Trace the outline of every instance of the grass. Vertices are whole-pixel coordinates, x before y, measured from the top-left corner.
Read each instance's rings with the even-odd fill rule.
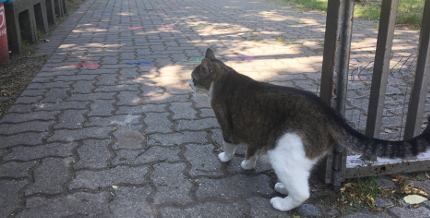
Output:
[[[377,177],[368,177],[364,178],[357,178],[349,180],[341,189],[344,195],[349,197],[352,199],[352,203],[357,203],[359,204],[364,203],[370,206],[370,207],[374,207],[374,201],[375,197],[385,197],[390,194],[390,190],[380,188],[376,181]],[[348,210],[353,210],[354,208],[351,203],[351,208]]]
[[[398,10],[396,19],[396,23],[399,24],[406,25],[412,28],[416,28],[420,27],[421,23],[423,10],[424,6],[424,0],[399,0]],[[366,20],[378,20],[380,16],[380,3],[372,2],[368,0],[363,0],[359,3],[356,3],[354,9],[354,17]],[[316,10],[325,11],[327,10],[327,4],[328,0],[284,0],[293,3],[298,6]]]

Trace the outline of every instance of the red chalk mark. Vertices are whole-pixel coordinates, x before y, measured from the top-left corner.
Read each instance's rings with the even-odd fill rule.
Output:
[[[78,67],[86,67],[99,68],[100,66],[99,64],[95,63],[84,63],[82,64],[74,64],[71,66]]]

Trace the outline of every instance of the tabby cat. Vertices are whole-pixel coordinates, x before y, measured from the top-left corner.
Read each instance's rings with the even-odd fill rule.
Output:
[[[224,151],[218,155],[221,162],[228,162],[233,158],[236,146],[244,143],[247,147],[245,160],[241,161],[241,167],[246,170],[254,169],[258,155],[265,157],[275,172],[279,181],[274,188],[278,193],[289,195],[285,198],[275,197],[269,200],[273,207],[282,211],[288,211],[300,205],[310,197],[308,181],[311,169],[328,151],[335,142],[348,148],[374,158],[376,156],[392,158],[414,156],[427,150],[430,146],[430,130],[428,126],[420,136],[404,141],[387,141],[368,137],[349,126],[337,112],[325,103],[316,95],[310,92],[293,88],[274,85],[256,81],[235,71],[216,58],[212,49],[207,49],[205,57],[193,71],[191,76],[190,85],[194,90],[205,90],[210,97],[211,106],[221,129],[224,141]]]

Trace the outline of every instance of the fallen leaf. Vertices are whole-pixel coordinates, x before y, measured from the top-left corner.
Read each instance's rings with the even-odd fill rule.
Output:
[[[409,204],[418,204],[423,202],[427,200],[428,199],[419,195],[409,195],[404,197],[404,201]]]

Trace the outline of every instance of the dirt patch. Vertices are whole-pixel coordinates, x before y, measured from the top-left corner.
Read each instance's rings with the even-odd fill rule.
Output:
[[[50,55],[35,55],[36,46],[26,45],[23,54],[10,57],[10,61],[8,64],[0,66],[0,120],[15,101],[25,89],[32,80],[41,69],[48,59],[49,59]],[[68,13],[70,14],[79,8],[79,6],[86,0],[67,0]],[[55,29],[57,26],[50,26],[51,30]],[[63,21],[65,17],[59,19],[59,22]],[[49,34],[44,37],[49,37]]]

